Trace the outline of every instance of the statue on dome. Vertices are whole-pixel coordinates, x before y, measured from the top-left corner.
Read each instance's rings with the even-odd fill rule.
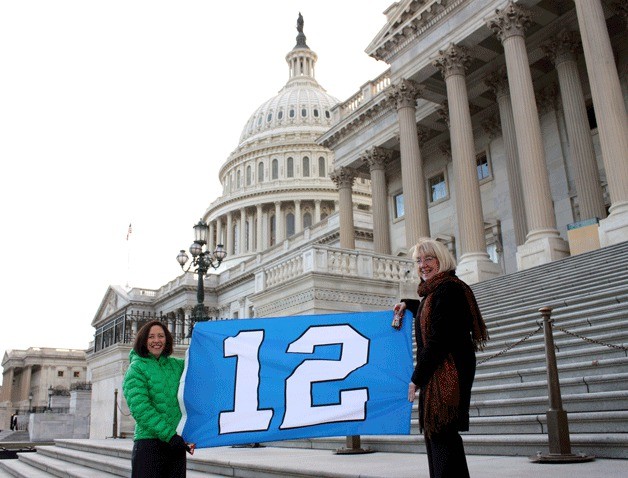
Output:
[[[297,22],[297,28],[298,34],[296,38],[297,42],[297,43],[294,48],[309,48],[306,43],[306,37],[303,32],[303,28],[304,22],[302,14],[299,11],[299,14]]]

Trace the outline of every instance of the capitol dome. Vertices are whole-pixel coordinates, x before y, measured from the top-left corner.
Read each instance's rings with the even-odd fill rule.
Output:
[[[277,95],[262,104],[251,116],[244,127],[239,142],[240,146],[252,141],[258,140],[273,135],[305,129],[322,133],[330,128],[332,121],[331,108],[340,101],[330,95],[316,82],[314,68],[318,56],[305,44],[305,36],[300,29],[295,47],[286,56],[286,60],[289,66],[289,80]]]
[[[331,176],[334,170],[332,150],[317,143],[317,139],[329,130],[333,122],[331,110],[338,102],[315,80],[315,66],[318,56],[307,46],[303,28],[303,19],[299,14],[297,43],[286,56],[289,72],[288,81],[278,93],[258,107],[246,122],[236,148],[219,169],[219,178],[223,188],[223,194],[209,206],[204,216],[210,227],[210,246],[223,243],[229,257],[236,260],[271,249],[289,238],[304,237],[305,231],[323,227],[325,219],[338,212],[338,188]],[[370,210],[370,187],[362,178],[354,189],[354,202],[361,210]]]

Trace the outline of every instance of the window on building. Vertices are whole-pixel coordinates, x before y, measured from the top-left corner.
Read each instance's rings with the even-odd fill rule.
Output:
[[[271,122],[272,118],[272,113],[269,113],[267,116],[267,122]]]
[[[295,116],[295,112],[294,108],[291,108],[289,111],[289,116],[290,118],[294,118]]]
[[[76,371],[73,372],[73,377],[75,378],[79,378],[80,376],[80,372]]]
[[[316,108],[314,108],[313,113],[314,117],[318,118],[319,116],[319,110]]]
[[[597,121],[594,108],[592,103],[587,103],[586,106],[587,117],[588,119],[590,129],[596,129],[597,127]]]
[[[270,246],[272,246],[276,244],[276,219],[275,215],[274,215],[270,217]]]
[[[64,375],[64,371],[59,370],[58,372],[57,370],[57,376],[59,377],[63,377]]]
[[[246,184],[247,186],[251,185],[252,175],[251,167],[249,164],[246,169]]]
[[[327,110],[326,109],[325,114],[325,115],[328,120],[331,116],[329,111]]]
[[[242,187],[241,182],[241,172],[239,169],[237,172],[237,181],[236,179],[237,188],[240,189]]]
[[[448,194],[447,186],[444,172],[442,172],[430,177],[428,180],[428,185],[430,197],[430,202],[433,203],[447,198]]]
[[[295,218],[294,214],[291,212],[286,215],[286,237],[289,237],[295,234]]]
[[[400,193],[393,196],[394,208],[394,218],[397,219],[403,217],[404,217],[404,200],[403,193]]]
[[[287,177],[289,178],[293,178],[294,176],[294,161],[292,157],[288,157],[287,160]]]
[[[283,110],[280,110],[277,115],[277,116],[280,121],[283,117]]]
[[[264,180],[264,166],[263,162],[259,162],[261,163],[258,163],[258,183],[262,183]]]
[[[307,115],[307,110],[306,108],[302,108],[301,111],[301,116],[305,118]]]
[[[318,169],[319,177],[326,177],[326,167],[325,158],[323,157],[319,157],[318,162]]]
[[[309,177],[310,175],[310,164],[309,157],[305,156],[307,157],[303,157],[302,163],[303,167],[303,177]]]
[[[273,159],[272,161],[271,168],[271,179],[275,180],[278,179],[278,161],[277,159]]]
[[[476,154],[476,164],[477,168],[478,180],[481,181],[485,179],[490,177],[490,172],[488,160],[486,151]]]
[[[306,212],[303,216],[303,227],[306,228],[311,227],[312,223],[312,215],[308,212]]]

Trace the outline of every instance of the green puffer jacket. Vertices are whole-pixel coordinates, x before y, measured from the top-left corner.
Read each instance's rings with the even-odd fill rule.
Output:
[[[143,358],[132,349],[129,356],[130,364],[123,382],[123,392],[132,416],[136,423],[134,435],[134,439],[158,439],[167,442],[176,434],[176,429],[182,415],[177,398],[179,383],[184,367],[184,360],[170,356],[166,357],[162,356],[158,359],[151,355]]]

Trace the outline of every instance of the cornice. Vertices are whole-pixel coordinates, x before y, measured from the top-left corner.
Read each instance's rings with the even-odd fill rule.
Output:
[[[407,14],[387,29],[380,42],[367,49],[367,53],[374,58],[390,64],[394,61],[395,57],[402,52],[419,37],[437,25],[456,8],[468,0],[432,0],[429,4],[417,9],[415,12]],[[424,2],[417,0],[410,3],[419,5]],[[406,8],[406,13],[409,9],[410,8]]]
[[[349,135],[364,129],[370,124],[379,120],[389,114],[396,112],[396,105],[394,100],[389,97],[388,92],[388,88],[377,96],[373,101],[366,104],[340,123],[329,130],[329,132],[319,138],[318,143],[328,148],[332,149]]]

